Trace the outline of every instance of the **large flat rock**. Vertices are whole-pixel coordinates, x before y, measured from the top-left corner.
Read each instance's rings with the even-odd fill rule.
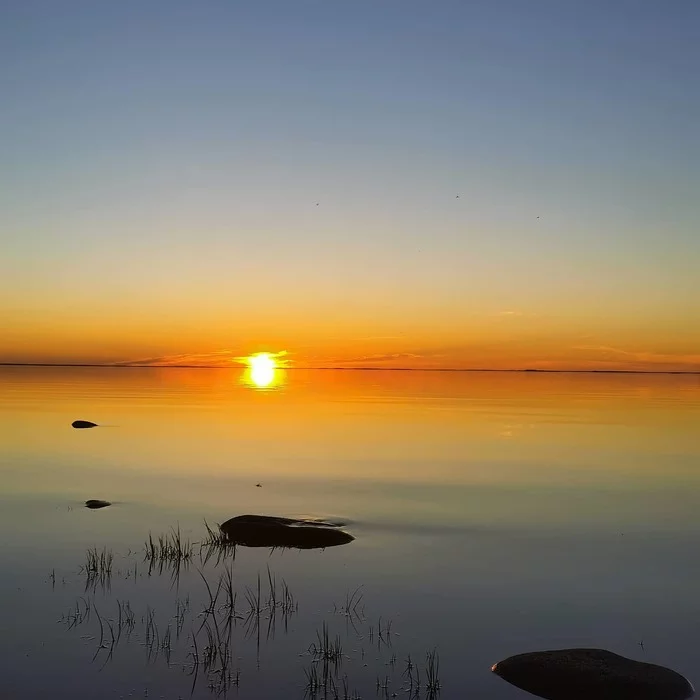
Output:
[[[238,544],[251,547],[284,547],[302,549],[324,548],[346,544],[353,541],[354,537],[341,529],[336,524],[312,520],[302,520],[272,516],[252,515],[242,515],[230,519],[219,526],[222,533],[231,544]]]
[[[502,678],[517,687],[548,700],[685,700],[693,695],[694,689],[690,682],[677,672],[662,666],[632,660],[606,650],[581,648],[531,652],[510,657],[494,665],[491,669]]]

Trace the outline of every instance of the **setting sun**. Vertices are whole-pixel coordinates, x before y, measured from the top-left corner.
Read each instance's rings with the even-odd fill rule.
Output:
[[[273,383],[275,376],[276,362],[273,356],[269,353],[257,353],[246,358],[250,371],[250,377],[251,381],[256,387],[263,388],[268,387]]]
[[[275,370],[276,363],[273,357],[270,353],[258,353],[248,358],[248,363],[253,371],[263,373],[268,373]]]

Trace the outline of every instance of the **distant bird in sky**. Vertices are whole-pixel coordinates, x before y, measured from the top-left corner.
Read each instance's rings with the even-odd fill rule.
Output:
[[[262,487],[262,484],[261,483],[257,483],[256,486],[257,487]]]
[[[458,195],[456,195],[456,198],[458,199],[461,197]]]

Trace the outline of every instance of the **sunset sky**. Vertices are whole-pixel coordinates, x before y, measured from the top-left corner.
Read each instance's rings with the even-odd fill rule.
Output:
[[[0,362],[226,364],[256,351],[281,352],[289,366],[700,370],[700,2],[644,0],[459,0],[189,1],[28,0],[3,4],[0,27]]]

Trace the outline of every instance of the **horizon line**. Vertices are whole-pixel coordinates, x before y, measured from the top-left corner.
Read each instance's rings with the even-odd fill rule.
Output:
[[[590,374],[652,374],[675,375],[700,375],[700,370],[635,370],[613,369],[564,369],[530,368],[493,369],[485,368],[437,368],[375,367],[371,366],[355,367],[277,367],[284,370],[343,371],[441,372],[499,372],[522,373],[567,373]],[[196,365],[168,365],[77,363],[38,363],[0,362],[0,367],[41,367],[74,368],[159,369],[244,369],[246,365],[234,366]]]

